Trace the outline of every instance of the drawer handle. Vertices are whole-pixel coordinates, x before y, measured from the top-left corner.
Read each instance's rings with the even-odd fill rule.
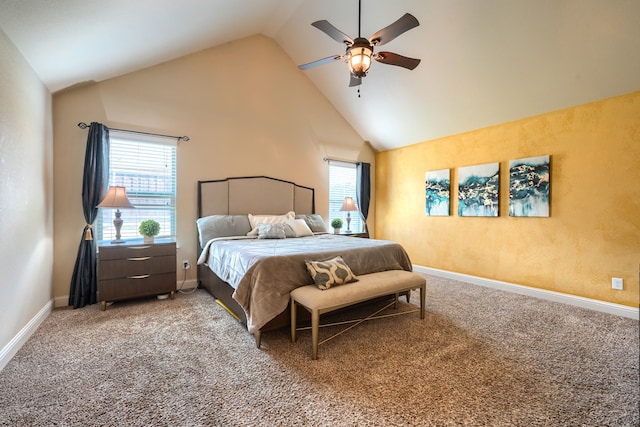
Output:
[[[133,250],[142,249],[147,249],[151,247],[150,245],[146,245],[144,246],[130,246],[129,249],[135,249]]]
[[[145,279],[151,276],[148,274],[144,274],[146,275],[129,276],[126,278],[131,279]]]
[[[125,260],[130,261],[145,261],[151,259],[151,257],[132,257]]]

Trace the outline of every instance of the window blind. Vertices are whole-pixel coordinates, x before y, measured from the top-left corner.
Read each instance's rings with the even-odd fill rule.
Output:
[[[340,211],[345,197],[352,197],[357,207],[356,188],[356,165],[354,164],[331,161],[329,163],[329,223],[335,218],[339,218],[343,220],[343,225],[342,232],[346,230],[347,226],[346,222],[347,212]],[[351,219],[350,231],[358,232],[362,232],[362,219],[359,211],[353,211],[350,213]]]
[[[141,222],[150,218],[160,223],[160,232],[157,237],[176,238],[176,140],[146,135],[131,135],[124,133],[110,132],[110,149],[109,186],[125,186],[130,202],[136,207],[132,209],[121,209],[123,222],[121,233],[122,239],[138,239],[142,237],[138,229]],[[97,226],[98,240],[106,240],[115,238],[115,229],[113,225],[115,209],[100,209]]]

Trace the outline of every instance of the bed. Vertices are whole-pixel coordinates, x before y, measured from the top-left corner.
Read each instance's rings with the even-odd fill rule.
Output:
[[[321,261],[340,256],[356,276],[387,270],[411,270],[412,266],[406,251],[396,242],[358,238],[328,233],[323,217],[315,213],[315,189],[288,181],[264,176],[250,176],[198,182],[198,283],[206,289],[255,336],[258,348],[263,332],[290,326],[288,305],[290,290],[314,283],[305,262],[313,260]]]

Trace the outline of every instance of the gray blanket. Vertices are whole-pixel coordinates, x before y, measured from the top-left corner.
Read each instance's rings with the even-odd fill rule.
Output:
[[[287,308],[290,291],[298,287],[314,283],[304,263],[308,260],[325,260],[340,255],[356,275],[389,270],[412,270],[412,264],[404,248],[397,243],[389,241],[359,238],[327,234],[306,237],[283,239],[270,239],[224,238],[214,239],[206,245],[198,262],[207,264],[217,276],[235,288],[233,297],[242,307],[246,314],[248,331],[254,333]]]

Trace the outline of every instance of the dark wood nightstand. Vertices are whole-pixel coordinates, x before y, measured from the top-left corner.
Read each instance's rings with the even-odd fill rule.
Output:
[[[339,234],[352,237],[366,238],[369,238],[369,236],[368,232],[344,232]]]
[[[141,240],[119,244],[113,244],[106,242],[101,242],[98,247],[98,297],[101,302],[101,309],[105,311],[107,302],[122,300],[154,295],[169,294],[174,299],[176,288],[176,245],[174,241],[157,240],[151,244],[145,244]]]

